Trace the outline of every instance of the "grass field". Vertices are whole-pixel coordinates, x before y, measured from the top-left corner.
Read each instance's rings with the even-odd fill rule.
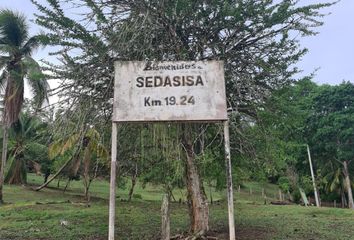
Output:
[[[52,183],[49,188],[36,192],[25,186],[5,186],[5,201],[9,203],[0,207],[0,239],[74,239],[107,239],[108,207],[109,184],[104,181],[95,181],[91,187],[92,197],[90,207],[87,207],[82,196],[82,182],[73,182],[65,193],[61,190],[55,189],[57,182]],[[343,209],[307,207],[297,206],[286,206],[264,205],[264,200],[261,196],[261,189],[264,188],[267,195],[274,196],[277,191],[277,187],[269,184],[249,183],[244,185],[240,193],[235,192],[235,203],[236,231],[237,239],[312,239],[317,240],[332,239],[345,240],[354,239],[354,211]],[[135,192],[135,198],[129,203],[123,200],[127,198],[128,189],[117,191],[117,214],[116,221],[117,239],[159,239],[160,207],[162,195],[162,190],[157,186],[148,185],[144,190],[139,184]],[[210,206],[210,224],[213,234],[220,239],[227,239],[227,210],[224,193],[212,191],[213,199],[218,202]],[[188,216],[187,205],[172,202],[171,225],[173,235],[178,234],[188,230]],[[28,179],[30,184],[39,184],[43,179],[30,174]],[[185,192],[178,190],[174,192],[176,199],[185,199]],[[62,225],[63,221],[68,222],[67,226]],[[252,196],[248,191],[252,188]]]

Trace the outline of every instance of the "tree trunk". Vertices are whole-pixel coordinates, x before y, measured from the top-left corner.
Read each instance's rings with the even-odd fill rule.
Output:
[[[67,183],[64,188],[63,191],[63,195],[66,191],[66,190],[68,187],[71,181],[72,180],[68,179]]]
[[[345,190],[343,189],[341,189],[341,206],[342,208],[346,208],[347,204],[346,198],[345,195]]]
[[[168,191],[168,193],[170,197],[170,201],[172,201],[176,202],[176,199],[171,188],[169,188]]]
[[[348,162],[346,161],[344,161],[343,164],[344,169],[343,170],[345,178],[346,188],[347,186],[348,202],[348,206],[350,209],[354,209],[353,194],[352,195],[351,183],[349,175],[348,166]]]
[[[137,176],[138,168],[136,163],[135,168],[135,169],[134,173],[131,178],[131,187],[129,191],[128,200],[129,203],[131,201],[134,190],[136,184]]]
[[[73,159],[78,159],[80,156],[81,146],[80,144],[80,147],[77,149],[75,154],[70,158],[69,158],[67,162],[65,162],[59,170],[46,182],[40,186],[36,188],[35,187],[35,191],[38,191],[45,187],[52,181],[64,170],[66,166],[68,166],[70,162],[72,162]],[[58,184],[59,186],[59,181]]]
[[[44,175],[44,183],[47,182],[48,178],[50,175],[49,171],[48,173],[47,171]],[[59,181],[58,180],[58,182],[59,182]]]
[[[26,177],[27,171],[24,157],[21,152],[20,155],[16,155],[12,162],[12,163],[9,169],[5,178],[4,182],[8,184],[26,184],[27,182],[27,175]]]
[[[280,188],[278,191],[279,197],[279,201],[283,201],[282,196],[282,192]]]
[[[195,161],[195,155],[193,149],[193,145],[191,137],[191,131],[190,126],[191,125],[187,124],[183,126],[183,136],[182,140],[186,153],[186,159],[185,157],[186,165],[186,178],[187,190],[188,194],[187,196],[189,209],[190,221],[190,231],[195,234],[203,234],[209,230],[208,219],[209,221],[209,211],[208,204],[206,198],[199,175]]]
[[[163,197],[161,209],[161,240],[170,240],[170,197],[169,193],[165,193]]]
[[[85,182],[84,184],[85,186],[84,191],[85,199],[87,203],[87,206],[91,206],[89,205],[90,203],[90,198],[89,189],[93,179],[89,179],[88,182],[84,181]]]
[[[49,180],[40,186],[36,188],[35,187],[35,191],[38,191],[45,187],[59,175],[63,170],[72,160],[72,158],[71,158],[66,162],[65,162],[63,166],[52,176]],[[58,184],[59,186],[59,182],[58,180]]]
[[[0,204],[2,204],[4,203],[3,198],[3,192],[4,178],[5,170],[7,155],[8,136],[8,128],[4,122],[3,127],[3,141],[2,156],[0,174]],[[4,112],[3,114],[5,114]]]

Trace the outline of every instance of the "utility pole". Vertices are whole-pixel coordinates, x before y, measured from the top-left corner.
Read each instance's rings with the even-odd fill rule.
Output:
[[[317,208],[318,207],[320,207],[319,198],[316,186],[314,174],[313,169],[311,157],[309,145],[307,143],[306,147],[307,145],[307,150],[308,156],[310,167],[312,179],[314,191],[315,199]]]

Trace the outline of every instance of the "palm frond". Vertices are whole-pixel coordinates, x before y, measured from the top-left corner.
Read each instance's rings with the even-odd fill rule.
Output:
[[[19,117],[18,121],[12,124],[12,126],[9,130],[9,136],[10,148],[8,149],[15,148],[20,148],[24,149],[26,155],[28,155],[26,151],[30,148],[35,149],[38,151],[43,152],[44,155],[48,155],[47,148],[49,147],[45,146],[43,149],[43,145],[38,142],[38,140],[41,136],[39,132],[42,126],[41,122],[38,118],[28,115],[30,114],[25,114],[21,113]]]
[[[42,123],[38,118],[34,116],[30,116],[30,115],[26,113],[22,113],[19,117],[19,120],[22,124],[22,135],[29,139],[33,138],[34,137],[30,135],[34,135],[35,132],[39,132],[40,131],[42,127]]]
[[[41,41],[40,40],[40,36],[34,36],[29,39],[28,40],[24,45],[21,50],[21,53],[25,56],[30,56],[32,53],[34,51],[42,45],[43,45]]]
[[[42,152],[47,153],[48,147],[48,146],[38,142],[28,142],[25,146],[25,151],[29,152],[27,151],[40,150]]]
[[[25,57],[23,62],[25,66],[26,70],[26,74],[28,81],[29,84],[34,95],[34,100],[36,107],[41,107],[41,106],[46,99],[48,102],[48,96],[47,94],[49,90],[49,85],[45,78],[45,75],[43,74],[39,65],[34,59],[28,56],[26,57]]]
[[[49,158],[52,159],[56,158],[57,156],[61,154],[62,150],[63,142],[61,141],[57,141],[55,142],[50,145],[48,150]]]
[[[27,39],[28,37],[28,26],[26,22],[26,18],[23,14],[7,9],[2,9],[4,10],[0,10],[0,42],[5,45],[11,46],[15,48],[19,49]]]
[[[0,75],[0,89],[3,90],[5,89],[7,78],[7,71],[4,70]]]
[[[9,156],[7,161],[8,161],[5,167],[5,172],[7,176],[10,171],[11,173],[11,169],[13,165],[14,160],[15,162],[15,156],[13,155],[11,155]]]
[[[67,151],[73,149],[76,145],[79,139],[80,135],[78,134],[74,134],[69,137],[69,138],[65,140],[61,139],[57,141],[56,141],[49,146],[49,150],[48,151],[50,160],[51,159],[53,159],[60,155],[64,155]]]
[[[79,140],[80,136],[79,134],[74,134],[70,136],[66,141],[62,147],[61,152],[62,155],[67,151],[73,148],[74,147],[75,147]]]
[[[1,44],[0,42],[0,53],[6,54],[10,56],[12,52],[13,53],[18,51],[18,49],[16,47],[5,44]]]
[[[0,56],[0,70],[1,70],[8,64],[11,59],[9,56]]]
[[[91,128],[87,131],[86,136],[88,137],[93,141],[99,141],[100,135],[96,129],[92,128]]]
[[[104,163],[109,163],[109,155],[108,151],[102,144],[98,143],[95,148],[97,157],[101,159]]]

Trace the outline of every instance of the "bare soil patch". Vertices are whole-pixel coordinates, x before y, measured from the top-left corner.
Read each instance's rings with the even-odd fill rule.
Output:
[[[268,228],[258,227],[236,226],[236,236],[237,240],[264,240],[271,239],[273,235],[275,232],[275,230]],[[177,235],[172,238],[174,240],[192,240],[190,239],[197,240],[229,240],[229,232],[228,227],[224,227],[214,230],[208,232],[205,236],[196,238],[192,236],[188,236],[187,234],[183,234]]]

